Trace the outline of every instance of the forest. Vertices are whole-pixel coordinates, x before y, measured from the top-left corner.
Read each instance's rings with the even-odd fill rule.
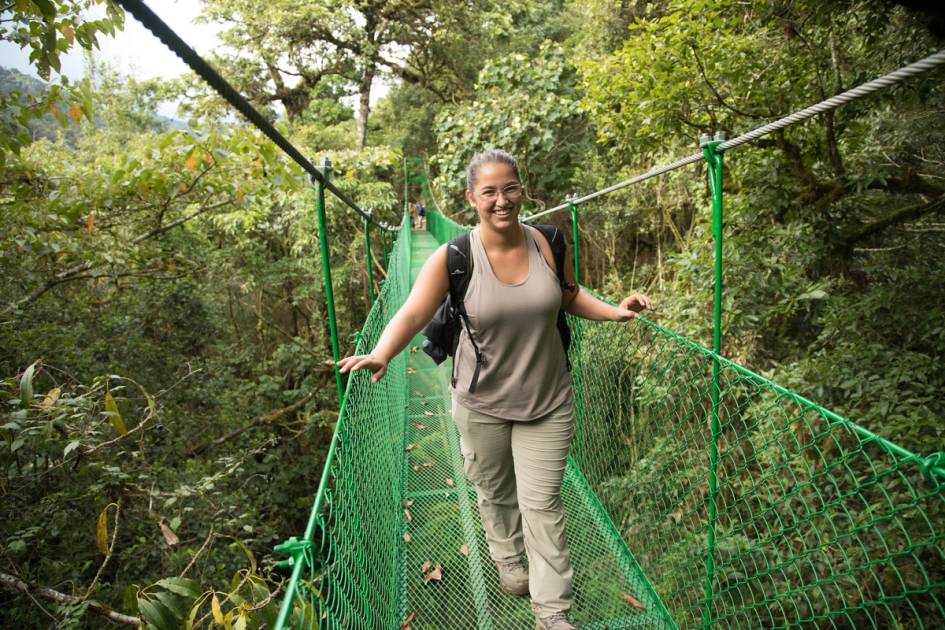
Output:
[[[164,627],[271,628],[287,578],[272,547],[304,529],[339,411],[312,185],[308,176],[194,75],[140,81],[96,58],[97,45],[133,20],[114,0],[15,0],[1,8],[0,39],[20,46],[42,80],[0,68],[0,522],[0,626],[13,628]],[[697,151],[702,133],[737,135],[945,48],[945,12],[935,3],[870,0],[576,0],[455,2],[444,0],[199,0],[205,20],[222,25],[221,46],[207,60],[313,162],[331,160],[334,185],[381,221],[399,226],[405,207],[403,159],[423,158],[438,207],[459,224],[475,221],[463,197],[466,163],[484,147],[501,147],[520,159],[529,212],[538,212]],[[940,68],[745,146],[726,162],[724,356],[923,456],[945,448],[945,72]],[[657,304],[654,322],[711,348],[713,241],[705,165],[697,164],[601,198],[581,208],[581,283],[611,298],[646,291]],[[373,274],[365,266],[362,218],[329,196],[328,238],[342,355],[350,353],[370,307],[370,277],[379,291],[386,277],[381,238],[374,238]],[[89,51],[85,79],[71,80],[61,74],[61,56],[73,48]],[[391,87],[373,106],[368,95],[380,81]],[[169,101],[181,104],[173,120],[157,113]],[[548,217],[571,234],[569,214]]]

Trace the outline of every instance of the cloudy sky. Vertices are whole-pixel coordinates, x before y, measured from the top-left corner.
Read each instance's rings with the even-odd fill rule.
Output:
[[[187,71],[187,67],[168,49],[130,14],[126,14],[125,29],[113,38],[99,36],[100,51],[96,54],[102,59],[121,72],[143,79],[159,77],[169,78],[177,76]],[[148,6],[184,40],[200,54],[204,55],[220,44],[215,35],[221,28],[213,24],[198,24],[194,22],[200,13],[200,3],[196,0],[147,0]],[[10,42],[0,41],[0,66],[15,68],[32,76],[37,76],[28,59],[29,49],[22,50]],[[71,78],[83,77],[85,62],[84,51],[77,46],[62,61],[62,73]],[[372,104],[387,91],[387,86],[376,80],[372,95]],[[175,108],[171,103],[160,109],[163,115],[173,116]],[[356,99],[352,97],[350,105],[355,106]],[[104,15],[100,7],[95,8]]]
[[[140,78],[173,77],[186,71],[186,66],[155,37],[131,16],[127,14],[124,32],[119,32],[114,38],[99,36],[100,51],[99,56],[120,71]],[[195,20],[199,14],[199,3],[195,0],[149,0],[146,4],[199,53],[205,54],[218,44],[215,33],[220,29],[216,25],[196,24]],[[0,43],[0,65],[14,68],[33,76],[37,75],[28,61],[29,49],[21,50],[15,45],[5,41]],[[77,46],[63,60],[63,73],[71,78],[80,78],[83,74],[85,61],[82,49]]]

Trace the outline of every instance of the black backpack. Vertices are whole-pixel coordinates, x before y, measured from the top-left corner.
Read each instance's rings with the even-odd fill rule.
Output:
[[[476,367],[468,389],[471,394],[475,392],[481,367],[486,361],[470,330],[464,303],[464,298],[470,279],[472,267],[469,234],[465,233],[450,240],[447,249],[447,266],[449,277],[449,291],[429,323],[423,328],[422,333],[426,338],[421,347],[439,366],[448,356],[454,356],[460,336],[461,326],[465,326],[476,355]],[[535,225],[549,243],[557,270],[558,279],[562,290],[576,288],[565,280],[564,269],[566,247],[564,237],[555,225]],[[563,311],[558,310],[557,326],[566,357],[571,344],[571,334]],[[456,387],[455,364],[450,382]],[[568,358],[568,370],[571,365]]]

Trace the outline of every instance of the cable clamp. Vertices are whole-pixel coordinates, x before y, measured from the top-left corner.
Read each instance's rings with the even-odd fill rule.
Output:
[[[921,460],[920,465],[920,469],[923,476],[930,481],[934,481],[933,476],[933,468],[945,468],[945,452],[939,451],[928,456]]]
[[[286,569],[291,568],[301,560],[310,567],[314,569],[313,543],[309,540],[299,540],[293,536],[274,547],[274,552],[291,556],[284,560],[277,562],[276,566]]]

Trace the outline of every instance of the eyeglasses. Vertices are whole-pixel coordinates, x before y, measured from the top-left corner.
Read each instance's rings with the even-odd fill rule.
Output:
[[[523,192],[523,186],[519,184],[514,184],[507,186],[500,191],[494,188],[488,187],[478,192],[479,197],[487,201],[493,201],[497,199],[500,193],[508,200],[515,201],[521,197]]]

